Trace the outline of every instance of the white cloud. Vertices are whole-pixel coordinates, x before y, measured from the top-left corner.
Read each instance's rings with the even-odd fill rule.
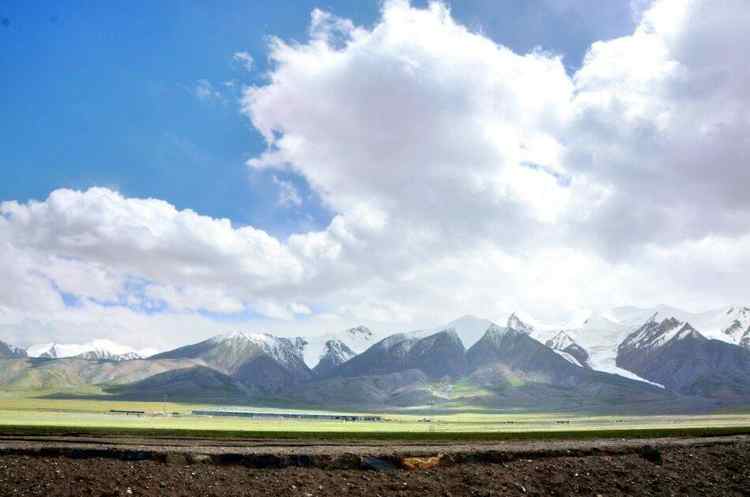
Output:
[[[250,227],[234,228],[228,220],[205,217],[188,210],[179,211],[166,202],[152,199],[128,199],[108,189],[94,188],[87,191],[55,190],[45,202],[5,202],[0,205],[3,221],[0,230],[16,252],[26,258],[36,257],[36,272],[54,281],[63,291],[108,302],[124,291],[125,281],[134,277],[154,284],[150,294],[175,304],[176,308],[237,308],[242,300],[251,303],[260,294],[265,300],[273,289],[300,281],[303,271],[300,261],[281,243],[264,232]]]
[[[196,286],[192,286],[179,288],[171,286],[151,285],[146,288],[145,294],[147,298],[159,302],[164,302],[171,311],[206,311],[220,313],[239,313],[245,309],[245,305],[239,298],[233,297],[220,288],[203,288]]]
[[[300,207],[302,204],[302,199],[297,189],[293,183],[289,181],[281,179],[274,175],[272,178],[273,181],[279,188],[277,204],[283,207]]]
[[[225,101],[223,93],[209,81],[205,79],[199,79],[192,88],[191,91],[195,97],[204,102],[221,102]]]
[[[393,331],[432,325],[468,312],[500,320],[516,309],[546,321],[562,321],[581,309],[665,303],[700,309],[747,300],[746,274],[750,273],[750,170],[745,163],[750,154],[750,71],[744,63],[744,46],[750,46],[750,13],[741,0],[721,2],[662,0],[642,12],[640,24],[631,36],[595,43],[577,74],[568,76],[558,56],[540,52],[518,54],[456,23],[440,3],[420,10],[403,1],[385,2],[381,21],[368,29],[316,9],[307,43],[271,42],[272,69],[265,84],[245,91],[241,108],[267,141],[269,149],[248,166],[301,175],[335,215],[325,230],[297,233],[282,241],[254,227],[240,227],[153,199],[133,199],[103,188],[80,192],[58,189],[42,202],[4,202],[0,207],[0,255],[12,263],[0,267],[0,274],[9,284],[0,290],[0,325],[20,337],[23,331],[66,333],[73,325],[82,330],[134,330],[133,340],[145,341],[158,330],[159,341],[174,344],[234,325],[201,316],[206,312],[233,315],[248,312],[265,316],[252,325],[289,334],[318,332],[363,321]],[[274,177],[281,206],[303,206],[298,190],[280,174]],[[80,297],[79,307],[65,308],[59,290]],[[165,305],[167,312],[151,315],[141,307]]]
[[[466,306],[482,300],[481,294],[501,291],[508,306],[541,307],[534,299],[541,285],[554,290],[546,297],[551,307],[605,305],[589,287],[614,300],[641,300],[642,278],[667,272],[643,260],[656,246],[666,251],[690,241],[711,243],[717,235],[733,241],[750,231],[744,185],[750,184],[743,158],[748,156],[748,97],[742,50],[750,22],[741,2],[712,3],[665,0],[644,11],[641,2],[633,10],[643,20],[631,36],[594,44],[579,73],[569,78],[556,56],[542,53],[519,55],[455,23],[440,4],[418,10],[401,1],[386,2],[381,22],[368,30],[320,11],[313,12],[310,43],[302,45],[275,40],[270,53],[275,64],[270,83],[245,92],[244,110],[269,143],[269,152],[248,162],[254,168],[290,169],[302,175],[339,215],[325,232],[291,237],[290,244],[311,257],[320,256],[317,265],[348,283],[355,278],[379,280],[395,303],[414,298],[406,289],[418,277],[412,291],[431,294],[428,275],[452,260],[460,275],[452,275],[451,293],[474,279],[468,273],[474,259],[484,262],[494,256],[515,259],[517,270],[498,269],[493,281],[467,292]],[[676,296],[668,284],[649,294],[651,299],[715,303],[717,295],[730,296],[716,285],[702,285]],[[375,231],[362,233],[353,212],[376,214],[383,224]],[[510,283],[518,274],[536,274],[541,270],[545,278],[518,278],[524,289]]]
[[[252,56],[248,52],[244,51],[238,51],[233,53],[232,57],[233,61],[241,66],[245,70],[249,72],[253,70],[254,64],[254,60]]]
[[[575,76],[574,119],[565,135],[568,155],[565,162],[575,175],[607,187],[610,191],[608,198],[591,217],[573,225],[578,237],[582,229],[604,244],[604,251],[621,256],[624,251],[639,250],[643,243],[675,244],[685,239],[696,240],[715,235],[740,236],[750,231],[750,198],[746,193],[750,172],[745,163],[750,151],[747,134],[750,124],[750,71],[744,61],[743,47],[750,45],[750,14],[744,1],[711,2],[669,0],[657,2],[643,14],[642,22],[633,35],[593,45],[582,68]]]
[[[345,215],[356,208],[396,214],[403,228],[450,250],[450,239],[469,237],[486,239],[509,235],[513,240],[522,238],[535,228],[553,221],[567,201],[567,191],[550,172],[563,174],[559,160],[561,148],[555,137],[564,122],[573,87],[558,57],[540,53],[519,55],[455,23],[445,8],[435,3],[429,10],[413,9],[404,2],[388,2],[382,20],[370,32],[318,12],[313,13],[312,38],[308,45],[288,45],[276,39],[270,56],[275,63],[271,84],[247,90],[244,100],[245,111],[269,142],[270,152],[249,162],[252,167],[290,168],[303,175],[333,209]],[[540,168],[529,168],[525,164],[541,162]],[[331,43],[332,29],[338,38]]]

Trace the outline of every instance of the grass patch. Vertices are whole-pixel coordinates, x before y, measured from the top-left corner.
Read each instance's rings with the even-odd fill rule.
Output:
[[[330,440],[357,441],[377,440],[388,441],[469,441],[478,442],[522,440],[581,440],[605,438],[625,438],[629,439],[671,437],[702,437],[740,435],[750,435],[750,426],[742,427],[671,428],[549,431],[507,432],[480,433],[476,432],[374,432],[358,431],[338,432],[283,431],[200,430],[188,429],[153,429],[129,428],[38,426],[1,426],[0,431],[1,436],[102,436],[119,437],[132,436],[152,438],[242,439]]]

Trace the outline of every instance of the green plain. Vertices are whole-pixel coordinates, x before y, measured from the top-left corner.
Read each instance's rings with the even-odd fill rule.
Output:
[[[105,399],[63,399],[45,398],[56,392],[44,391],[0,391],[0,434],[92,434],[234,438],[287,438],[445,440],[451,439],[480,440],[576,438],[612,437],[701,436],[724,434],[750,434],[750,414],[743,412],[677,416],[589,415],[578,413],[532,413],[489,411],[424,413],[382,413],[383,422],[356,422],[199,416],[191,415],[194,409],[233,408],[228,406],[158,402],[113,401]],[[327,411],[242,406],[241,410],[321,413]],[[110,413],[111,410],[146,411],[143,416]],[[93,388],[89,395],[98,393]]]

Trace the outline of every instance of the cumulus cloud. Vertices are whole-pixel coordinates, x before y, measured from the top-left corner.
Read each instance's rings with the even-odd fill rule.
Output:
[[[249,167],[274,171],[279,206],[303,207],[302,199],[287,175],[300,175],[336,215],[324,230],[296,233],[282,241],[255,227],[240,227],[153,199],[128,198],[107,189],[57,190],[42,202],[0,204],[0,254],[14,263],[0,267],[0,276],[14,283],[0,290],[0,325],[8,329],[61,329],[75,321],[85,330],[116,318],[135,329],[164,328],[163,341],[181,342],[180,333],[194,335],[232,325],[211,316],[261,315],[259,323],[287,333],[318,332],[363,321],[394,331],[436,324],[469,312],[500,320],[516,309],[548,322],[560,322],[579,310],[626,304],[652,305],[662,303],[702,309],[747,299],[745,275],[750,271],[750,175],[745,159],[750,156],[750,72],[744,63],[744,47],[750,45],[750,13],[742,1],[659,0],[646,9],[638,2],[640,21],[632,35],[593,44],[578,72],[568,75],[559,55],[536,51],[520,55],[457,23],[442,3],[414,9],[406,0],[385,2],[380,20],[368,29],[317,9],[311,15],[309,39],[302,43],[273,39],[269,48],[272,65],[265,84],[244,90],[242,110],[268,143],[266,152],[248,162]],[[184,327],[192,318],[198,324],[188,333]]]
[[[188,210],[180,211],[160,200],[126,198],[108,189],[93,188],[86,191],[56,190],[44,202],[3,202],[0,206],[3,222],[1,231],[14,250],[26,257],[37,257],[36,272],[52,281],[63,291],[103,301],[117,300],[129,278],[139,278],[146,283],[169,284],[166,288],[157,287],[150,290],[150,294],[174,303],[177,308],[238,308],[238,297],[224,297],[216,288],[226,288],[249,297],[263,293],[264,297],[275,288],[292,284],[302,277],[301,263],[284,244],[260,230],[249,227],[235,227],[226,219],[213,219]]]
[[[668,265],[668,255],[686,243],[717,239],[736,240],[750,231],[745,187],[750,181],[743,157],[748,157],[747,73],[741,60],[750,22],[740,0],[719,5],[698,1],[662,0],[645,9],[641,1],[632,6],[641,20],[632,35],[594,44],[577,74],[567,75],[557,55],[540,52],[519,55],[456,23],[441,3],[417,10],[404,1],[385,2],[382,21],[369,30],[317,10],[312,14],[310,42],[304,45],[273,41],[271,83],[245,92],[244,111],[268,141],[268,152],[249,162],[250,167],[291,170],[304,176],[339,215],[326,232],[296,236],[289,242],[336,261],[336,268],[377,268],[371,276],[390,290],[407,288],[404,280],[431,272],[447,260],[484,261],[491,252],[517,261],[521,272],[544,268],[548,282],[568,274],[565,268],[543,263],[553,252],[562,267],[566,257],[581,255],[579,287],[596,287],[603,273],[621,276],[605,294],[638,300],[637,277],[660,269],[644,261],[644,253]],[[498,281],[486,284],[481,291],[501,289],[509,305],[538,306],[517,287],[509,288],[509,271],[495,272]],[[582,288],[565,292],[564,278],[549,302],[573,299],[566,307],[592,304],[595,295]],[[358,234],[357,219],[379,218],[381,227]],[[710,294],[732,295],[713,285],[709,291],[692,288],[708,304]],[[662,288],[656,299],[672,299],[675,293]],[[538,294],[541,283],[520,278]],[[413,289],[429,294],[426,278]],[[471,278],[463,270],[458,285]]]
[[[743,1],[709,2],[659,1],[644,13],[640,24],[633,35],[593,45],[581,69],[574,75],[575,91],[572,122],[565,134],[568,155],[565,162],[574,173],[600,185],[604,192],[597,210],[571,226],[578,233],[583,229],[606,245],[603,250],[619,255],[623,249],[638,248],[645,243],[673,244],[685,239],[697,240],[710,235],[740,236],[750,231],[750,200],[745,191],[750,181],[750,169],[745,165],[750,149],[747,132],[750,125],[750,71],[744,61],[743,47],[750,43],[750,13]]]
[[[305,176],[335,211],[345,213],[364,204],[368,209],[399,213],[400,218],[438,232],[447,226],[489,237],[509,232],[521,237],[526,226],[553,220],[567,194],[551,171],[560,173],[559,144],[554,136],[562,124],[572,85],[558,57],[540,53],[519,55],[455,23],[444,6],[435,3],[428,10],[414,9],[405,2],[391,2],[385,5],[382,22],[370,32],[317,11],[313,14],[311,43],[300,47],[275,40],[270,57],[276,63],[271,84],[247,90],[243,108],[269,143],[270,151],[249,163],[253,167],[287,167]],[[474,215],[478,210],[505,218],[502,227],[490,216]]]

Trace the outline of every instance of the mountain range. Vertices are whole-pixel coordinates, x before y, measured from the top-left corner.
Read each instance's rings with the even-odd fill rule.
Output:
[[[156,350],[148,349],[139,351],[106,339],[97,339],[90,342],[82,344],[66,344],[50,343],[35,345],[26,349],[26,354],[30,357],[38,357],[55,359],[73,357],[83,358],[89,360],[107,360],[116,361],[140,359],[147,357],[154,354]]]
[[[314,337],[280,337],[266,333],[232,332],[144,358],[134,350],[100,339],[81,346],[46,344],[24,350],[0,341],[0,386],[10,389],[55,389],[72,393],[84,386],[97,385],[108,397],[147,400],[170,398],[174,400],[227,403],[296,403],[367,408],[457,408],[469,406],[518,409],[698,411],[750,402],[750,308],[734,306],[706,313],[690,313],[663,306],[652,309],[621,307],[605,313],[590,313],[582,319],[561,327],[543,326],[512,314],[503,325],[468,315],[436,328],[384,335],[362,326]]]

